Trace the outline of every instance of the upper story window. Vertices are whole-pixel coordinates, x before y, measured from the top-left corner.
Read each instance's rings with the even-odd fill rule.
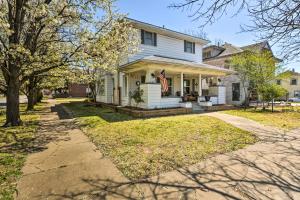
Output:
[[[145,45],[157,46],[157,34],[152,32],[144,31],[146,30],[141,30],[141,43]]]
[[[293,78],[295,79],[291,79],[291,85],[297,85],[297,79]]]
[[[210,58],[211,56],[211,51],[207,51],[209,52],[204,52],[203,57],[206,58]]]
[[[194,42],[190,42],[185,40],[184,43],[184,52],[191,53],[195,54],[195,43]]]
[[[276,80],[277,85],[281,85],[281,80]]]
[[[195,42],[191,42],[184,40],[184,52],[191,53],[195,53]]]

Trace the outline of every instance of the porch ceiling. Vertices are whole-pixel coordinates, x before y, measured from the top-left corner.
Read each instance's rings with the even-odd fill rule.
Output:
[[[222,76],[235,73],[235,71],[227,69],[225,69],[210,65],[183,60],[163,57],[157,56],[149,56],[126,64],[122,66],[120,66],[120,71],[127,73],[150,69],[156,70],[160,70],[165,69],[163,70],[179,73],[183,72],[184,73],[194,74],[213,75]]]

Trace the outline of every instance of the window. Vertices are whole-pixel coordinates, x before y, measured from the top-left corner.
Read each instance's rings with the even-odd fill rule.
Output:
[[[123,78],[124,93],[124,96],[128,96],[128,77],[124,75]]]
[[[141,43],[145,45],[157,46],[157,34],[152,32],[144,31],[146,30],[141,30]]]
[[[190,94],[190,80],[184,80],[183,83],[184,88],[183,86],[184,95],[185,94]]]
[[[291,79],[291,85],[297,85],[297,79]]]
[[[295,90],[294,93],[294,97],[300,97],[300,90]]]
[[[281,80],[278,80],[276,81],[277,85],[281,85]]]
[[[191,53],[195,54],[195,43],[194,42],[184,41],[184,52]]]
[[[240,83],[232,83],[232,101],[240,101]]]
[[[98,87],[99,85],[98,93],[100,96],[104,96],[105,94],[105,79],[103,78],[104,79],[100,79],[99,83]]]
[[[141,83],[144,84],[145,82],[146,77],[145,76],[141,76]]]
[[[204,53],[203,57],[206,58],[210,58],[211,56],[211,51],[207,51],[209,52],[204,52]]]

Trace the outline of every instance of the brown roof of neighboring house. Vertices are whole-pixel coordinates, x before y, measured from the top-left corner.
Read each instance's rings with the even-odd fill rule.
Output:
[[[263,50],[264,49],[268,49],[272,51],[270,46],[268,42],[266,41],[262,41],[264,42],[261,42],[244,46],[240,47],[238,47],[228,43],[226,43],[220,47],[224,49],[221,53],[216,56],[209,58],[203,59],[206,60],[212,60],[228,56],[231,56],[240,53],[244,51],[249,51],[258,52]],[[216,45],[210,45],[212,46],[204,47],[206,48],[213,47]],[[277,58],[274,56],[280,63],[282,60]]]

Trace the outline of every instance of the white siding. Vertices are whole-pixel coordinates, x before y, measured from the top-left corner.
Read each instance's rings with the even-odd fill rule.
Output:
[[[105,80],[104,85],[105,83],[104,88],[104,94],[102,95],[97,94],[96,99],[97,102],[110,103],[112,103],[112,98],[113,94],[112,96],[113,90],[112,79],[111,75],[106,75],[103,77],[101,77],[101,79],[104,78]]]
[[[128,61],[131,62],[135,60],[143,58],[143,57],[157,55],[187,60],[195,62],[202,63],[202,50],[203,46],[201,44],[197,43],[195,45],[195,54],[191,53],[184,52],[184,40],[182,40],[158,34],[157,35],[157,46],[153,46],[140,44],[139,48],[139,52],[134,55],[134,56],[130,57]]]
[[[176,107],[180,107],[179,101],[180,103],[181,99],[182,98],[162,98],[161,95],[161,85],[159,84],[143,84],[140,86],[143,91],[144,91],[143,98],[144,102],[139,105],[139,107],[148,109],[159,108],[165,108]]]

